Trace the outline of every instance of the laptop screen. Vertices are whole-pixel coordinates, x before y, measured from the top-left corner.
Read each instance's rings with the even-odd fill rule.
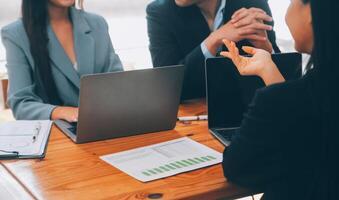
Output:
[[[244,114],[247,110],[248,105],[252,100],[257,89],[265,86],[263,81],[258,76],[241,76],[234,65],[231,60],[224,58],[212,58],[206,60],[206,73],[208,117],[209,128],[215,129],[222,128],[232,128],[240,126]],[[296,53],[290,53],[286,54],[276,54],[272,55],[272,58],[287,81],[290,80],[294,80],[300,78],[302,73],[302,59],[300,54]]]

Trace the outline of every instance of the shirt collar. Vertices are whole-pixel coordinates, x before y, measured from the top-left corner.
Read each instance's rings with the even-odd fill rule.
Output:
[[[222,0],[220,1],[219,2],[219,7],[216,14],[213,28],[213,31],[217,30],[221,25],[222,27],[224,15],[224,11],[226,4],[226,0]]]
[[[221,0],[221,2],[219,8],[217,12],[217,14],[220,13],[224,14],[223,13],[225,8],[226,2],[226,0]]]

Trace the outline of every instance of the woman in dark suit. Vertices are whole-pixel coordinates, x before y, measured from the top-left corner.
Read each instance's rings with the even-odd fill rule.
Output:
[[[77,122],[80,81],[81,76],[88,74],[109,72],[114,71],[122,71],[122,66],[119,57],[115,54],[108,31],[108,26],[103,17],[83,11],[85,10],[75,8],[75,0],[22,0],[22,18],[6,26],[2,30],[2,40],[6,49],[7,61],[7,66],[9,77],[9,97],[8,102],[16,119],[25,120],[51,119],[54,120],[60,119],[72,122]],[[79,4],[82,5],[82,0],[79,0]]]
[[[313,63],[308,66],[306,75],[299,80],[286,82],[273,62],[268,52],[250,47],[243,47],[244,51],[253,55],[252,59],[239,56],[239,51],[233,42],[224,40],[230,52],[223,52],[222,55],[231,59],[235,64],[242,75],[256,75],[262,78],[268,87],[258,90],[244,117],[241,127],[232,140],[232,144],[225,150],[223,164],[224,173],[228,180],[243,186],[264,191],[264,199],[282,199],[286,200],[297,199],[339,199],[339,126],[339,65],[337,61],[339,42],[339,29],[335,27],[334,21],[338,19],[339,2],[330,0],[292,0],[286,17],[286,21],[295,40],[296,49],[303,53],[311,54]]]

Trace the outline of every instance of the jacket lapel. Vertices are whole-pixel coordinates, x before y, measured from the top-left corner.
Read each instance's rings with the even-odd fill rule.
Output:
[[[73,22],[74,39],[75,49],[77,57],[78,70],[80,75],[92,74],[94,73],[95,57],[95,43],[94,39],[91,34],[92,31],[88,23],[83,16],[83,11],[79,10],[75,8],[71,8],[71,15]]]
[[[231,15],[232,16],[234,12],[232,12],[232,9],[233,5],[232,7],[233,1],[231,0],[226,0],[226,4],[224,9],[223,12],[223,24],[224,24],[228,23],[231,19]]]
[[[50,57],[51,60],[56,68],[58,68],[73,84],[79,88],[80,86],[80,78],[76,71],[75,70],[70,60],[66,54],[63,48],[52,29],[53,28],[49,25],[47,29],[49,41],[48,46]]]
[[[94,73],[95,49],[95,43],[93,38],[91,35],[91,29],[87,22],[82,15],[82,11],[77,10],[77,9],[72,7],[70,11],[73,24],[74,45],[76,57],[78,68],[78,72],[74,69],[73,65],[68,57],[65,52],[63,48],[49,24],[48,28],[49,46],[48,45],[49,50],[50,58],[53,63],[76,87],[80,88],[80,79],[81,75],[90,74]]]

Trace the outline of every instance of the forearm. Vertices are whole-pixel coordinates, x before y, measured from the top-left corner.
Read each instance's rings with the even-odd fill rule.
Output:
[[[16,120],[49,120],[51,119],[51,115],[55,107],[54,105],[46,104],[36,101],[37,102],[21,100],[23,101],[21,101],[12,97],[11,96],[8,102],[11,109]]]
[[[275,64],[274,63],[270,65],[272,66],[266,67],[265,67],[263,71],[259,76],[261,77],[267,87],[268,86],[274,84],[285,82],[285,78],[284,78]]]
[[[221,46],[222,46],[222,39],[218,33],[214,32],[213,32],[205,39],[204,43],[206,46],[208,50],[211,54],[211,55],[215,56],[217,53],[218,48]]]

